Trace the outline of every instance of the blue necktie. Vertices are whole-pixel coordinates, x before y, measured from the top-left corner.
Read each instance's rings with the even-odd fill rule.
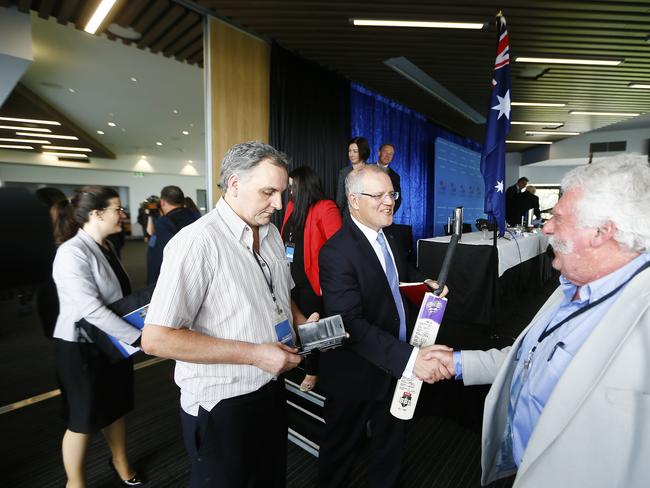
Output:
[[[406,328],[404,308],[399,290],[399,285],[397,272],[391,256],[388,249],[383,233],[378,233],[377,240],[381,248],[386,268],[386,274],[399,316],[400,321],[399,334],[399,339],[402,341],[406,341]]]

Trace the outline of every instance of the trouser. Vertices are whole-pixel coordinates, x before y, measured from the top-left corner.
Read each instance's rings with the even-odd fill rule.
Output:
[[[256,391],[251,393],[221,401],[209,412],[201,407],[197,417],[188,414],[181,409],[181,420],[185,446],[191,461],[191,471],[190,488],[204,487],[251,488],[285,487],[286,481],[287,432],[288,427],[284,384],[281,380],[271,381]]]
[[[371,488],[396,487],[405,445],[405,421],[398,420],[390,414],[390,399],[360,401],[355,399],[328,395],[324,407],[324,416],[326,423],[320,446],[318,472],[318,488],[337,488],[348,486],[348,477],[354,462],[358,459],[357,447],[366,431],[367,422],[370,421],[372,433],[370,441],[370,457],[368,472]]]

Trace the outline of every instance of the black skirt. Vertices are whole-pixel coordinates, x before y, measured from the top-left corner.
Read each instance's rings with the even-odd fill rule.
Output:
[[[94,433],[109,425],[133,409],[133,361],[129,358],[112,365],[94,344],[71,342],[58,339],[55,342],[57,373],[57,378],[62,392],[63,408],[62,413],[69,430],[78,433]]]

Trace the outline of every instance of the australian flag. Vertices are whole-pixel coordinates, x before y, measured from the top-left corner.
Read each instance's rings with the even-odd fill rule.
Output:
[[[484,210],[492,220],[497,222],[499,230],[499,236],[503,236],[505,232],[505,195],[504,191],[505,169],[505,139],[510,130],[511,97],[510,90],[509,57],[509,41],[505,18],[501,15],[497,15],[497,21],[499,32],[499,36],[492,85],[483,149],[481,157],[481,172],[483,176],[485,185],[485,193]]]

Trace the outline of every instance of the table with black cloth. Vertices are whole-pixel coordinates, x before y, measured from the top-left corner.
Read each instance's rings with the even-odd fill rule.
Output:
[[[495,249],[491,234],[487,240],[480,231],[463,235],[456,250],[447,281],[450,291],[450,299],[446,307],[445,317],[452,320],[478,324],[493,325],[502,321],[514,301],[521,299],[527,292],[537,290],[547,280],[555,276],[551,264],[551,255],[547,253],[548,238],[541,233],[526,233],[516,238],[499,238]],[[425,275],[433,277],[438,276],[448,245],[450,236],[418,240],[418,266]]]

